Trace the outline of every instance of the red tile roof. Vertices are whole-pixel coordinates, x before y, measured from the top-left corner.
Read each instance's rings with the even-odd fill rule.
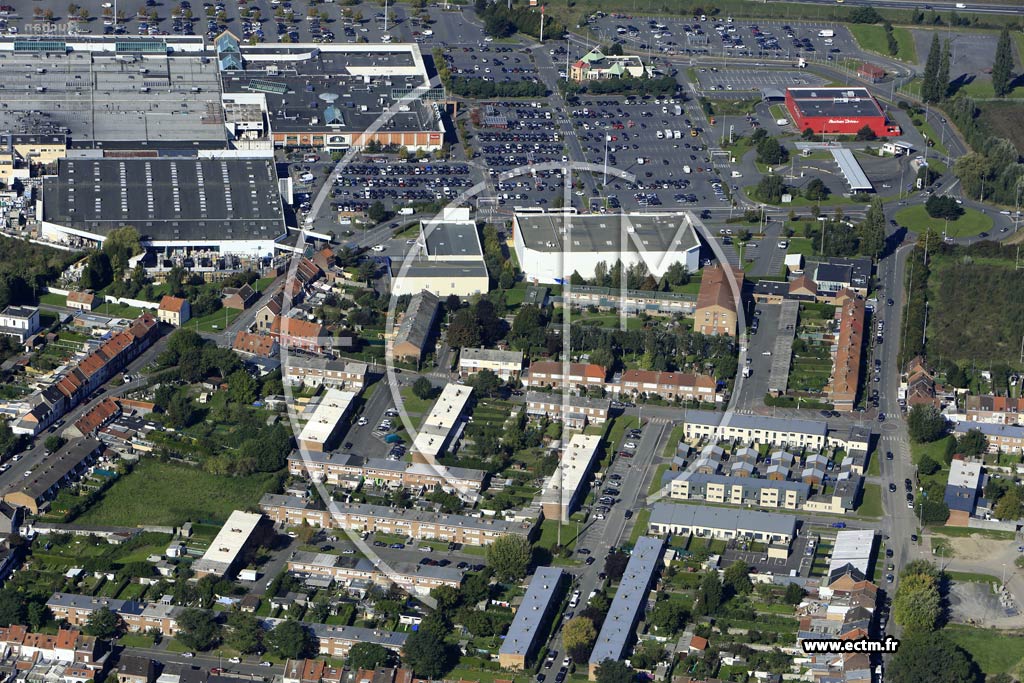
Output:
[[[273,354],[275,343],[274,338],[270,336],[242,331],[239,331],[236,336],[232,348],[237,352],[267,357]]]
[[[159,310],[180,313],[187,300],[185,299],[168,295],[166,295],[160,300]]]
[[[90,434],[95,430],[100,428],[112,419],[118,416],[121,411],[121,407],[114,399],[107,397],[91,409],[75,422],[75,427],[84,435]]]

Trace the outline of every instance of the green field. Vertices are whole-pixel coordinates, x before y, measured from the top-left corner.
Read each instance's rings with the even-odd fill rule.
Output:
[[[185,324],[187,328],[209,333],[225,330],[230,323],[242,313],[240,310],[224,308],[208,315],[190,320]]]
[[[902,209],[896,213],[895,220],[901,225],[913,231],[920,233],[929,227],[940,233],[944,230],[949,237],[967,237],[974,236],[992,229],[993,221],[991,217],[971,208],[965,208],[965,213],[958,219],[947,224],[944,220],[931,218],[922,204]]]
[[[847,26],[862,49],[890,57],[886,33],[883,25],[855,24]],[[894,28],[893,33],[898,45],[898,51],[895,57],[903,62],[916,63],[916,50],[912,34],[907,28]]]
[[[967,651],[985,674],[990,676],[1006,672],[1012,672],[1024,659],[1024,650],[1021,646],[1024,633],[1000,631],[957,625],[949,625],[943,631],[949,638]]]
[[[198,468],[144,459],[135,467],[134,471],[115,482],[96,504],[76,519],[75,523],[114,526],[135,526],[141,524],[166,525],[178,525],[187,521],[212,520],[225,521],[233,510],[255,507],[263,494],[277,488],[278,478],[277,474],[263,474],[244,477],[236,477],[212,475]]]
[[[861,505],[856,510],[858,515],[874,517],[881,517],[883,513],[881,487],[877,484],[869,483],[864,486]]]
[[[640,536],[646,533],[649,526],[651,512],[650,509],[644,508],[637,511],[634,518],[634,524],[630,536],[630,544],[635,545]]]

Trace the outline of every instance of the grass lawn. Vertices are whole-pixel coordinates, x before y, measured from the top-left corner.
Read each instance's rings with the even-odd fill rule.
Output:
[[[670,435],[669,440],[665,447],[663,454],[663,457],[667,459],[674,457],[676,453],[676,449],[685,434],[685,424],[678,424],[673,429]]]
[[[649,509],[644,508],[637,511],[634,518],[634,524],[630,536],[630,545],[635,545],[641,535],[645,534],[649,526],[650,514],[651,514]]]
[[[276,488],[279,477],[273,473],[241,477],[220,476],[209,474],[198,468],[143,459],[132,472],[116,481],[96,504],[76,519],[76,523],[115,526],[133,526],[139,524],[178,525],[190,520],[226,520],[233,510],[255,506],[263,494]]]
[[[886,56],[890,56],[888,46],[888,42],[885,29],[882,25],[850,24],[849,29],[858,43],[863,49]],[[895,57],[903,62],[916,63],[916,49],[912,34],[907,28],[894,28],[893,33],[898,45],[898,50]]]
[[[902,209],[896,213],[895,220],[901,225],[913,231],[920,233],[929,226],[939,232],[945,230],[947,235],[954,237],[970,237],[992,229],[993,221],[991,217],[971,208],[966,208],[964,214],[955,221],[950,221],[947,228],[945,220],[931,218],[922,204]]]
[[[988,574],[970,572],[948,571],[943,572],[952,580],[959,582],[997,583],[1001,582],[1001,577]]]
[[[536,545],[546,548],[550,550],[556,547],[558,543],[558,530],[559,524],[557,520],[552,519],[542,521],[541,534],[537,541]],[[570,549],[574,549],[576,540],[578,525],[573,523],[562,524],[561,535],[562,545]]]
[[[400,391],[402,397],[404,409],[412,416],[421,416],[427,414],[436,399],[419,399],[413,392],[411,387],[403,387]]]
[[[880,476],[880,462],[882,457],[884,457],[880,450],[876,450],[871,453],[867,470],[867,476]]]
[[[66,297],[63,295],[47,292],[39,296],[39,303],[55,306],[65,306],[66,302]]]
[[[942,630],[951,640],[965,649],[986,675],[993,675],[1012,671],[1024,658],[1024,650],[1021,646],[1023,633],[999,631],[952,624]]]
[[[980,99],[990,99],[995,97],[994,90],[990,78],[976,78],[971,82],[966,84],[956,90],[956,93],[964,93],[973,98]],[[1017,85],[1004,97],[1012,99],[1024,98],[1024,86]]]
[[[880,485],[868,483],[864,486],[861,505],[856,510],[858,515],[877,517],[881,517],[883,514]]]
[[[653,496],[662,486],[662,482],[664,475],[669,469],[670,465],[666,463],[664,463],[657,466],[654,477],[648,491],[648,496]]]
[[[788,238],[787,254],[799,254],[805,257],[809,257],[815,254],[813,242],[810,238],[799,237]]]
[[[139,317],[145,311],[143,309],[121,304],[104,303],[93,310],[96,314],[115,317],[131,318],[133,319]]]
[[[923,120],[918,128],[929,139],[935,142],[933,149],[941,154],[948,156],[948,150],[943,141],[943,136],[941,136],[927,120]]]
[[[118,639],[119,644],[126,647],[145,648],[150,648],[153,644],[153,639],[146,635],[139,633],[126,633]]]
[[[229,309],[225,308],[202,317],[189,320],[186,325],[189,329],[193,329],[207,333],[224,330],[242,311],[235,309]]]

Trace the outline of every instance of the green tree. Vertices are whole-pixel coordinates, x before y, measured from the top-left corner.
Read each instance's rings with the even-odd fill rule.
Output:
[[[66,443],[65,439],[59,435],[54,434],[47,437],[44,442],[45,449],[49,452],[55,452]]]
[[[698,587],[694,607],[695,613],[706,616],[714,614],[720,606],[724,598],[722,584],[718,576],[717,572],[711,571],[704,574]]]
[[[405,665],[412,669],[416,676],[431,679],[440,679],[450,668],[451,656],[442,636],[433,628],[424,628],[420,629],[410,634],[406,641],[403,651],[403,661]]]
[[[941,598],[935,578],[924,574],[901,575],[901,581],[893,601],[893,616],[897,624],[903,627],[908,634],[928,633],[936,628],[941,614]]]
[[[6,627],[12,624],[23,624],[26,619],[26,607],[23,596],[13,589],[7,588],[0,591],[0,626]]]
[[[412,390],[414,395],[422,400],[427,400],[434,394],[434,388],[430,381],[425,376],[419,376],[412,386]]]
[[[875,258],[880,257],[885,247],[885,241],[886,221],[882,199],[877,197],[872,199],[864,220],[860,224],[858,230],[859,243],[861,252]]]
[[[749,577],[749,567],[747,563],[743,561],[737,560],[727,567],[723,573],[723,583],[725,588],[729,590],[735,595],[745,595],[750,593],[753,589],[753,585]]]
[[[482,369],[467,379],[466,384],[472,387],[478,396],[485,397],[490,397],[495,395],[502,384],[501,380],[494,372],[489,369]]]
[[[994,92],[997,97],[1005,97],[1012,88],[1012,80],[1013,58],[1011,40],[1009,29],[1004,27],[998,39],[991,75]]]
[[[623,662],[609,659],[599,663],[596,674],[596,681],[599,683],[632,683],[635,678],[635,671]]]
[[[229,399],[233,402],[248,406],[256,400],[258,387],[257,382],[246,370],[237,370],[228,377],[228,393]]]
[[[621,580],[624,574],[629,560],[629,556],[617,548],[614,552],[610,552],[606,557],[604,566],[604,570],[607,575],[610,582],[617,582]]]
[[[762,163],[770,165],[776,165],[785,162],[788,156],[787,151],[775,138],[770,137],[766,137],[757,144],[757,160]]]
[[[367,215],[373,223],[379,223],[385,221],[388,215],[383,203],[379,200],[377,200],[369,207]]]
[[[937,98],[940,101],[946,98],[949,90],[950,78],[950,70],[951,50],[949,40],[944,41],[936,77],[935,85]]]
[[[981,678],[976,667],[967,653],[940,633],[925,633],[903,639],[886,673],[886,680],[891,683],[979,683]]]
[[[597,636],[597,632],[592,620],[584,616],[576,616],[569,620],[563,628],[563,642],[566,649],[566,653],[576,661],[586,661],[589,657]]]
[[[805,594],[804,589],[799,585],[795,583],[789,583],[786,588],[783,599],[787,604],[796,605],[802,601]]]
[[[362,642],[356,644],[349,650],[349,666],[353,669],[367,669],[371,670],[392,664],[394,659],[390,650],[376,643]]]
[[[134,226],[125,226],[120,228],[115,228],[108,233],[103,243],[103,251],[107,253],[114,269],[123,272],[127,269],[129,258],[142,253],[139,231]]]
[[[1019,486],[1013,485],[1008,487],[1004,495],[1000,498],[993,511],[996,518],[1002,520],[1013,520],[1020,519],[1024,514],[1024,497]]]
[[[941,58],[942,47],[941,46],[938,32],[934,32],[922,80],[921,91],[921,97],[926,102],[936,102],[939,98],[939,94],[937,81]]]
[[[782,176],[774,174],[768,174],[761,177],[754,191],[755,196],[762,201],[769,203],[780,203],[782,196],[787,190]]]
[[[685,607],[670,598],[657,601],[649,616],[647,621],[659,631],[659,635],[673,635],[682,630],[688,617]]]
[[[296,659],[309,656],[317,652],[316,640],[311,631],[301,622],[291,619],[277,624],[265,637],[268,649],[282,658]]]
[[[107,607],[103,607],[90,614],[85,627],[85,634],[108,640],[117,635],[121,625],[120,617],[114,612]]]
[[[874,131],[868,124],[859,129],[855,136],[855,140],[860,141],[874,141],[877,137]]]
[[[919,473],[925,476],[929,476],[937,472],[941,469],[941,465],[927,455],[925,455],[920,460],[918,464],[918,469]]]
[[[190,649],[201,651],[209,650],[220,641],[220,628],[213,613],[199,609],[187,609],[179,616],[178,623],[180,629],[176,639]]]
[[[263,631],[257,618],[253,613],[237,611],[230,614],[227,619],[228,629],[224,642],[230,647],[244,654],[248,654],[260,652],[262,648],[262,639]]]
[[[487,563],[497,578],[502,581],[516,581],[524,577],[531,561],[532,551],[529,541],[524,537],[517,535],[506,535],[500,537],[487,547]]]
[[[917,404],[909,411],[907,420],[909,433],[912,439],[919,443],[933,442],[945,435],[947,427],[947,423],[943,415],[935,406],[923,404]]]
[[[829,194],[829,189],[820,178],[813,178],[807,185],[804,190],[804,195],[808,200],[817,201],[823,200],[827,198]]]
[[[475,313],[471,308],[461,309],[453,316],[448,328],[446,335],[448,345],[453,348],[475,347],[480,345],[481,331]]]

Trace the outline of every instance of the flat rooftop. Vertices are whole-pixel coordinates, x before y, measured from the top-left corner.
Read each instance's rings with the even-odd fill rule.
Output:
[[[567,215],[559,213],[522,213],[515,216],[518,231],[526,247],[535,251],[559,253],[566,252],[620,252],[620,247],[629,252],[639,251],[637,244],[642,244],[645,251],[660,252],[685,252],[700,245],[694,225],[698,221],[690,214],[617,214]],[[622,239],[624,230],[628,236],[624,243]]]
[[[0,89],[5,105],[0,112],[0,130],[23,134],[68,134],[78,143],[173,142],[182,148],[193,148],[196,143],[210,142],[225,143],[226,135],[220,103],[220,82],[216,60],[204,61],[197,56],[148,55],[144,57],[75,51],[68,54],[52,53],[27,54],[0,51]]]
[[[328,389],[323,399],[316,408],[312,416],[302,430],[299,436],[299,442],[313,442],[323,444],[327,442],[347,413],[356,396],[356,392]]]
[[[482,248],[479,241],[475,223],[471,221],[465,222],[460,221],[454,222],[443,221],[423,224],[421,228],[425,236],[426,250],[428,257],[450,258],[482,258]]]
[[[314,50],[292,51],[242,48],[245,69],[224,72],[221,84],[226,97],[262,94],[273,130],[280,132],[317,130],[347,132],[363,132],[383,119],[379,131],[432,131],[440,129],[429,100],[423,97],[401,105],[385,119],[380,115],[407,93],[428,83],[427,75],[416,45],[371,46],[384,49],[363,50],[363,46],[346,45]]]
[[[590,665],[598,665],[609,659],[617,661],[622,658],[627,644],[633,635],[641,609],[646,605],[648,592],[656,569],[660,561],[664,544],[664,539],[641,535],[634,547],[622,578],[589,659]]]
[[[790,88],[788,91],[803,117],[846,116],[884,116],[883,112],[876,101],[864,87],[839,87],[837,88]]]
[[[527,656],[535,639],[544,632],[543,627],[548,617],[547,610],[558,589],[564,572],[560,569],[551,567],[538,567],[531,581],[499,650],[501,654],[520,655]]]
[[[251,513],[235,510],[230,516],[202,557],[196,561],[193,567],[197,572],[210,572],[220,575],[226,573],[230,566],[234,562],[257,527],[264,516],[260,513]]]
[[[156,158],[59,159],[57,175],[44,178],[43,191],[44,221],[99,236],[126,225],[135,226],[144,240],[157,241],[275,240],[285,235],[286,230],[275,168],[272,160],[252,158],[211,159],[162,157]]]

